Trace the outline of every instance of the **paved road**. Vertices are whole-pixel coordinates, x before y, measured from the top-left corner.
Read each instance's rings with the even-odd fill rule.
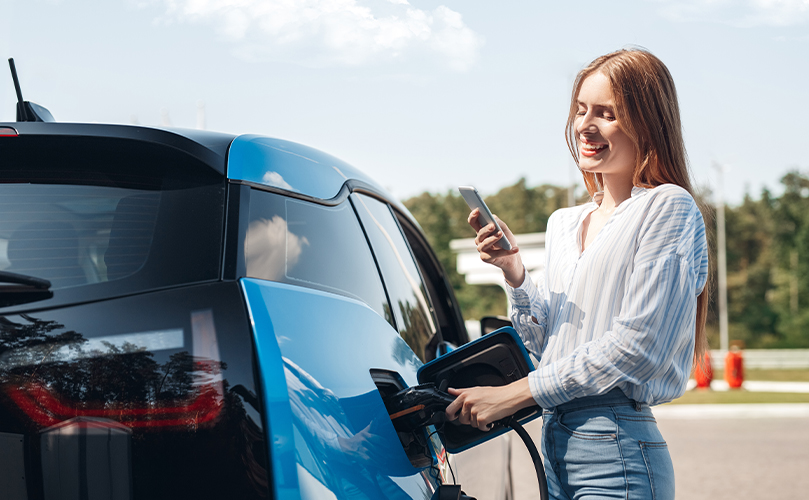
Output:
[[[677,498],[689,500],[724,500],[809,499],[809,418],[736,418],[684,419],[665,417],[658,419],[661,431],[668,442],[675,466]],[[534,500],[539,497],[536,478],[528,453],[519,438],[514,435],[511,448],[515,500]],[[464,463],[466,476],[474,474],[484,477],[492,465],[485,463],[486,455],[481,455],[476,463]],[[533,422],[526,427],[538,444],[541,434],[541,423]],[[465,488],[469,494],[475,494],[474,488]],[[478,496],[478,500],[486,500],[486,496]]]

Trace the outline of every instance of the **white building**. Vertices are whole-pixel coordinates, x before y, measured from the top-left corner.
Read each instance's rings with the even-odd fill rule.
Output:
[[[497,268],[482,261],[476,248],[473,238],[451,240],[450,245],[451,250],[457,254],[456,261],[456,269],[458,273],[464,275],[465,280],[468,284],[483,285],[498,285],[505,291],[505,282],[502,272]],[[523,262],[529,274],[536,280],[540,272],[544,269],[545,255],[545,233],[528,233],[515,235]],[[480,334],[480,323],[474,319],[466,322],[467,330],[471,339],[477,338]]]

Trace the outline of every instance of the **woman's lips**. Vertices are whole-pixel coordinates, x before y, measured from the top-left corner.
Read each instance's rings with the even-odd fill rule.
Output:
[[[580,144],[580,152],[582,156],[591,157],[596,155],[603,151],[607,148],[607,144],[599,144],[587,143],[583,141]]]

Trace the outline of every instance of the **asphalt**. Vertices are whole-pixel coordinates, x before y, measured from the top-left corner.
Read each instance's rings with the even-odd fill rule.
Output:
[[[653,409],[662,433],[667,441],[675,468],[677,498],[689,500],[729,500],[800,499],[809,498],[809,404],[762,404],[728,405],[669,405]],[[537,479],[528,452],[517,437],[510,433],[512,473],[514,500],[538,499]],[[492,461],[497,459],[491,454],[483,453],[475,461],[464,463],[466,477],[474,476],[492,481],[491,472],[498,469]],[[537,444],[541,438],[541,421],[535,421],[525,426]],[[468,493],[475,494],[476,486],[470,483],[473,488]],[[487,496],[478,496],[478,500],[486,500]]]

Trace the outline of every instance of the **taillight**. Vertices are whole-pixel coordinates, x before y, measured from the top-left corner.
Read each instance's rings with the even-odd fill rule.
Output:
[[[223,395],[220,387],[210,386],[205,388],[195,397],[185,401],[175,402],[170,406],[114,407],[99,409],[83,408],[61,400],[57,394],[42,383],[34,382],[9,387],[7,391],[12,400],[37,424],[44,427],[50,427],[76,417],[97,417],[111,419],[130,427],[156,427],[187,426],[195,428],[213,420],[217,417],[221,408]]]
[[[111,420],[132,428],[179,427],[195,430],[215,421],[223,407],[224,395],[221,364],[211,310],[191,312],[192,356],[187,352],[176,353],[163,365],[152,363],[143,353],[166,349],[175,350],[185,347],[183,329],[178,329],[108,336],[70,343],[44,350],[39,346],[0,356],[0,365],[9,368],[28,366],[32,360],[51,367],[38,372],[11,376],[4,389],[11,400],[39,427],[51,427],[78,417],[91,417]],[[130,378],[139,373],[141,380],[151,382],[151,387],[142,387],[133,391],[121,391],[120,397],[110,397],[115,391],[116,379],[103,372],[130,372]],[[85,374],[89,377],[104,377],[108,380],[102,385],[91,387],[84,383],[77,389],[60,381],[59,374]],[[170,381],[181,380],[182,392],[165,381],[171,377]],[[141,360],[131,363],[132,356],[140,356]],[[138,394],[138,397],[127,398],[127,394]],[[59,385],[69,388],[60,391]]]
[[[18,136],[18,132],[13,128],[12,127],[8,127],[2,126],[4,127],[0,127],[0,137],[14,137]]]

